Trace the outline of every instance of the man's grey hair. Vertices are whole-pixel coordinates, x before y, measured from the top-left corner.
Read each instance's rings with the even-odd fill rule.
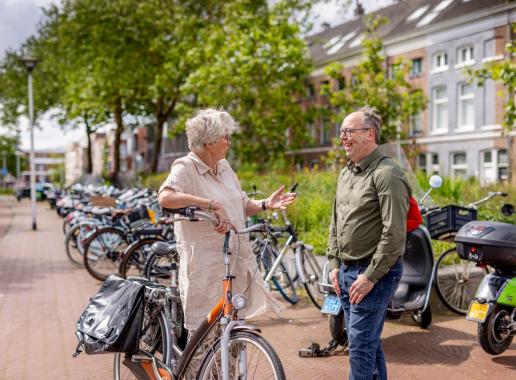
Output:
[[[376,108],[365,105],[356,111],[362,113],[362,118],[363,126],[365,127],[374,129],[375,133],[375,140],[376,144],[380,144],[381,129],[382,125],[382,120],[380,114]]]
[[[213,143],[226,135],[230,135],[235,131],[236,127],[234,120],[229,113],[221,109],[219,110],[210,108],[208,109],[200,110],[191,118],[186,121],[186,134],[187,136],[189,149],[194,152],[198,152],[202,151],[205,145]]]

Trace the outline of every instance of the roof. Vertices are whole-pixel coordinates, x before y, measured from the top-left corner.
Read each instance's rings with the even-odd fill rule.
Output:
[[[385,39],[405,36],[419,31],[423,32],[437,24],[470,14],[497,8],[508,3],[508,0],[399,0],[398,2],[372,13],[386,18],[390,21],[376,32],[379,37]],[[319,66],[360,51],[361,34],[365,29],[363,17],[357,18],[310,36],[306,38],[309,48],[310,55],[315,65]],[[515,2],[511,5],[516,7]]]

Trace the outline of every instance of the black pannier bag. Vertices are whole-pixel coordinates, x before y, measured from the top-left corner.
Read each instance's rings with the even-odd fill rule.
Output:
[[[86,354],[111,353],[117,352],[132,353],[137,352],[142,328],[144,305],[144,296],[145,288],[143,284],[135,281],[127,280],[111,275],[104,282],[96,295],[92,298],[77,322],[76,335],[79,341],[74,357],[81,353],[81,346]]]

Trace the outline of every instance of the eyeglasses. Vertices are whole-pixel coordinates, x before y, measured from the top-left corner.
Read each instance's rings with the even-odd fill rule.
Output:
[[[364,127],[362,128],[348,128],[340,129],[340,134],[343,135],[347,138],[351,138],[352,134],[356,132],[357,131],[368,130],[372,128],[368,127]]]

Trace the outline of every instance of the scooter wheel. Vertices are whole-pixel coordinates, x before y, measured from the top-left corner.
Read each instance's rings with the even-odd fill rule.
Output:
[[[484,323],[479,323],[477,331],[480,345],[486,352],[492,355],[498,355],[504,352],[511,344],[514,337],[508,334],[508,326],[511,322],[511,317],[509,311],[499,305],[495,305],[492,311]]]
[[[432,314],[431,309],[429,304],[426,309],[422,312],[420,310],[413,313],[412,317],[416,324],[420,326],[423,330],[429,327],[432,321]]]

